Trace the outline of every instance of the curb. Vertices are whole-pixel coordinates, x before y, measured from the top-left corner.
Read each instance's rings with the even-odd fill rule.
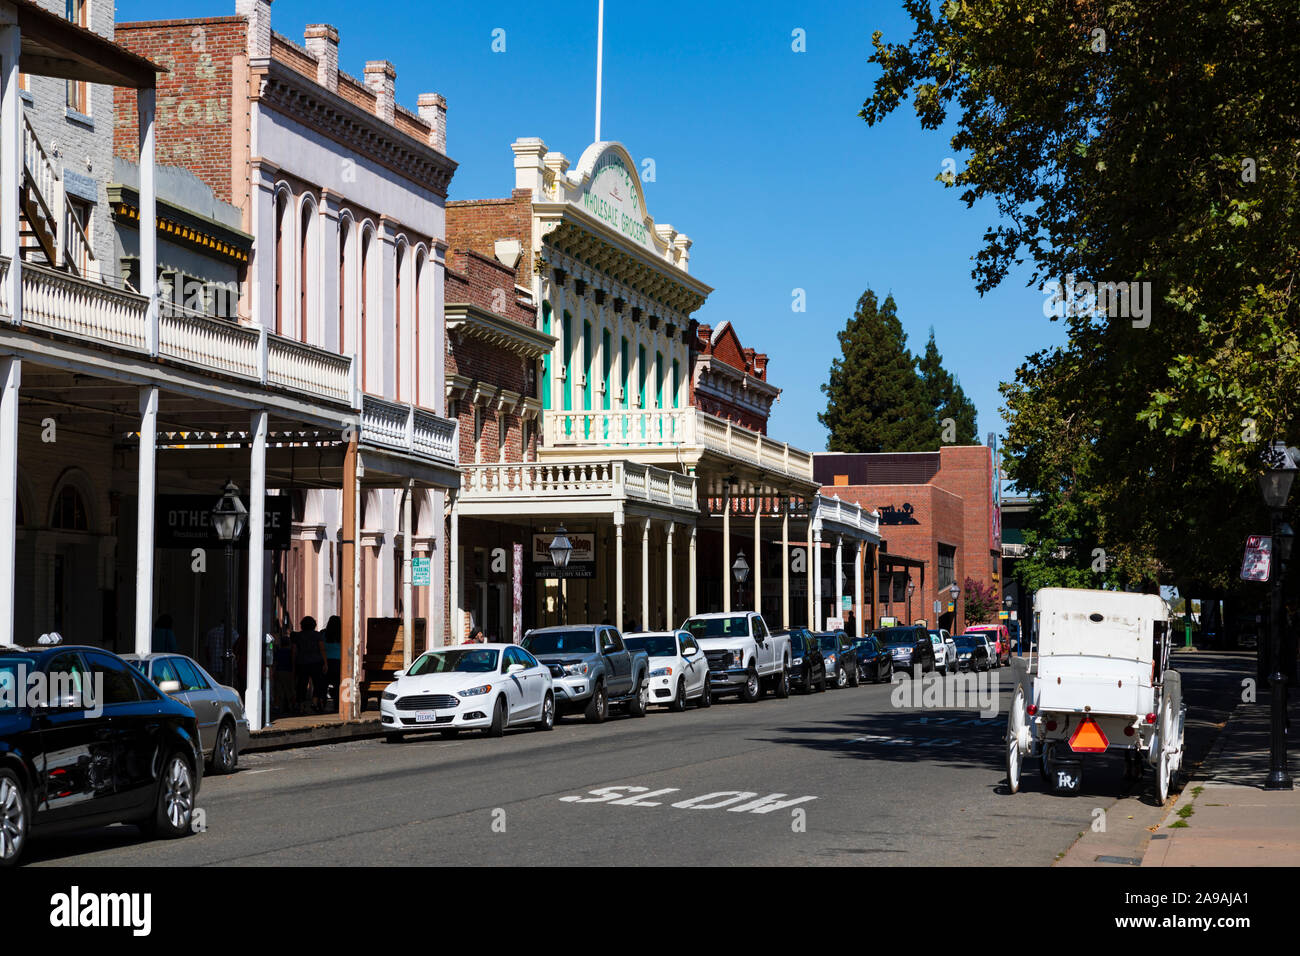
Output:
[[[357,721],[324,724],[311,727],[280,730],[272,729],[259,731],[251,735],[250,742],[241,752],[246,753],[268,752],[359,740],[376,738],[383,735],[383,730],[377,715],[372,719],[363,718]]]

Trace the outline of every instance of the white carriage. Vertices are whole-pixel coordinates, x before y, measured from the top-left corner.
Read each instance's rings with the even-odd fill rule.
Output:
[[[1171,638],[1169,605],[1158,595],[1079,589],[1048,588],[1036,592],[1034,609],[1039,642],[1030,657],[1012,658],[1014,686],[1005,745],[1009,790],[1018,792],[1027,757],[1038,757],[1046,785],[1071,794],[1080,790],[1084,754],[1124,752],[1128,778],[1139,779],[1145,762],[1154,768],[1157,794],[1163,804],[1181,767],[1186,709],[1182,701],[1180,674],[1168,668]]]

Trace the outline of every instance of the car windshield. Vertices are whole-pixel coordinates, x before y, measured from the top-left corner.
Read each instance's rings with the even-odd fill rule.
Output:
[[[16,710],[27,705],[27,693],[29,677],[36,669],[34,657],[7,656],[0,659],[0,712],[7,712]]]
[[[914,644],[918,637],[914,629],[899,627],[897,628],[889,628],[873,631],[871,636],[887,645],[894,644]]]
[[[459,648],[455,649],[426,653],[413,664],[408,672],[408,676],[416,676],[447,673],[486,673],[495,671],[499,656],[499,651],[495,649],[479,648]]]
[[[875,641],[870,638],[860,638],[854,641],[855,648],[871,651],[875,651]]]
[[[962,635],[955,638],[956,645],[962,649],[972,649],[984,643],[972,635]]]
[[[569,653],[595,653],[595,633],[589,630],[573,630],[571,631],[553,631],[537,632],[529,635],[522,641],[522,646],[535,655],[549,655]]]
[[[790,645],[793,653],[803,653],[805,650],[805,640],[803,634],[795,633],[790,635]]]
[[[748,625],[747,618],[743,615],[724,617],[696,619],[688,620],[683,628],[697,638],[706,638],[729,637],[739,635],[748,635]]]
[[[935,631],[930,631],[929,636],[933,644],[937,644],[941,643],[943,639],[939,632]]]
[[[823,652],[834,652],[838,651],[838,641],[834,635],[821,635],[817,637],[818,645]]]
[[[639,636],[625,638],[624,643],[632,651],[645,651],[649,657],[672,657],[678,654],[676,639],[674,635],[656,635],[654,636]]]

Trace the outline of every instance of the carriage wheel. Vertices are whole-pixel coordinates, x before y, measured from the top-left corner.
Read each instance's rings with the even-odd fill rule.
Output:
[[[1023,763],[1021,749],[1021,739],[1026,731],[1023,687],[1016,687],[1008,717],[1008,726],[1006,738],[1006,758],[1008,787],[1011,793],[1017,793],[1020,788]]]
[[[1172,762],[1174,727],[1174,714],[1170,701],[1167,697],[1162,703],[1158,735],[1159,752],[1156,768],[1156,782],[1159,801],[1164,804],[1169,796],[1174,772]]]

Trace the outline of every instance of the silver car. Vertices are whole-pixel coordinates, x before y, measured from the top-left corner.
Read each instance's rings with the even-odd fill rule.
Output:
[[[249,744],[249,727],[240,696],[235,689],[222,685],[192,658],[177,653],[153,653],[146,655],[121,655],[169,695],[190,707],[197,719],[203,752],[211,771],[217,773],[231,773],[236,769],[239,752]]]

